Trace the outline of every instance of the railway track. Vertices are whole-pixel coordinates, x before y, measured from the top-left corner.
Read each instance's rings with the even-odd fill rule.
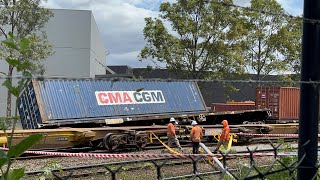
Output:
[[[146,159],[127,161],[114,162],[104,163],[85,165],[64,167],[60,169],[52,170],[52,176],[58,179],[87,179],[88,177],[96,179],[159,179],[159,178],[168,180],[171,179],[191,178],[195,176],[195,174],[202,176],[202,177],[209,176],[214,179],[220,177],[221,171],[217,165],[208,163],[207,159],[201,158],[192,160],[190,159],[158,158],[151,159]],[[237,159],[232,160],[228,160],[228,171],[233,172],[239,170],[239,163]],[[35,171],[27,171],[25,179],[32,179],[44,173],[43,169]],[[259,167],[268,166],[272,160],[272,157],[265,157],[264,161],[259,163]],[[255,152],[274,152],[275,149],[262,149]],[[240,151],[237,153],[245,153],[248,151]]]
[[[293,142],[297,141],[297,138],[283,137],[256,137],[251,139],[249,143],[241,144],[234,143],[234,145],[246,145],[244,146],[259,144],[280,143],[278,139],[282,139],[284,143],[285,142]],[[53,149],[47,150],[45,151],[54,152],[62,152],[81,153],[110,153],[108,150],[101,149],[83,148],[68,148],[66,149]],[[45,155],[27,154],[23,154],[22,156],[15,158],[16,160],[37,159],[53,158],[55,156],[49,155]],[[126,153],[137,152],[141,151],[142,149],[136,148],[137,147],[134,147],[130,148],[124,148],[111,153]],[[155,145],[146,146],[143,150],[144,151],[155,150],[163,150],[167,149],[162,145],[158,144],[153,144]],[[180,145],[185,149],[188,148],[192,148],[192,144],[184,142],[184,143]],[[217,144],[215,143],[207,143],[208,147],[213,147]]]
[[[157,168],[170,168],[179,166],[184,167],[193,167],[193,161],[189,160],[179,159],[155,158],[154,159],[127,161],[108,163],[88,165],[68,167],[60,170],[53,170],[53,176],[59,179],[70,179],[77,178],[75,179],[90,177],[95,176],[95,177],[100,175],[102,179],[104,178],[108,179],[108,177],[115,180],[117,175],[122,177],[124,173],[128,173],[133,174],[138,171],[144,171],[149,170],[157,171]],[[199,172],[198,174],[203,176],[210,175],[216,175],[222,172],[212,169],[214,167],[210,165],[204,159],[200,159],[197,163],[198,166],[207,166],[206,171]],[[25,173],[28,177],[32,177],[44,173],[44,171],[29,171]],[[195,174],[185,174],[187,175],[182,175],[174,178],[174,179],[182,177],[191,177]],[[172,177],[165,177],[162,179],[172,179]],[[156,174],[155,178],[160,174]],[[235,170],[230,169],[231,172]],[[133,177],[129,179],[134,179]]]
[[[56,179],[86,179],[90,178],[97,179],[154,179],[158,179],[158,170],[161,170],[162,179],[175,179],[192,178],[195,174],[193,161],[190,159],[168,159],[164,158],[148,159],[138,159],[131,158],[130,161],[123,161],[124,159],[111,158],[103,160],[107,162],[101,162],[103,159],[74,157],[57,157],[50,160],[32,159],[21,159],[20,165],[28,161],[43,167],[43,163],[47,164],[52,161],[56,161],[61,164],[63,172],[59,172],[59,170],[52,170],[53,174],[49,177],[55,176]],[[196,174],[204,176],[210,176],[211,179],[219,179],[221,172],[217,166],[209,164],[205,159],[200,159],[196,165]],[[27,169],[26,175],[23,179],[34,179],[44,174],[46,170],[35,168]],[[228,159],[228,167],[232,170],[239,170],[238,166],[242,165],[247,161],[236,159]],[[259,149],[254,152],[273,152],[276,150],[270,146],[260,144]],[[259,163],[263,162],[260,166],[271,164],[272,157],[258,157],[262,160],[258,160]],[[234,150],[239,154],[248,152],[247,147],[249,146],[234,146]],[[153,150],[144,150],[142,154],[160,154],[161,150],[157,149]],[[108,153],[100,150],[101,151],[91,151],[91,153]],[[256,146],[252,145],[250,149],[254,150]],[[187,147],[186,148],[190,153],[191,148]],[[141,152],[130,152],[134,154],[139,153]],[[292,149],[296,149],[295,143]]]

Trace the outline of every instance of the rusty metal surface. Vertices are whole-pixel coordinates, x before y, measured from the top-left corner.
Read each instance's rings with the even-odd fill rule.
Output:
[[[236,103],[213,103],[212,102],[211,107],[212,112],[216,112],[233,111],[239,111],[248,110],[252,110],[256,109],[256,108],[255,104],[248,104],[242,103],[244,104],[238,103],[240,104]]]
[[[264,86],[260,87],[256,87],[256,104],[257,108],[267,108],[271,110],[271,119],[286,120],[295,120],[299,119],[299,105],[300,93],[300,89],[295,87],[283,87]]]
[[[295,120],[299,119],[299,115],[300,95],[300,89],[298,88],[281,88],[280,93],[280,99],[279,101],[281,109],[279,109],[279,119],[286,119]]]

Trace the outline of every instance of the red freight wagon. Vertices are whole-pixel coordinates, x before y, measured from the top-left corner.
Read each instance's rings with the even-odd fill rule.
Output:
[[[230,101],[226,102],[226,104],[230,104],[241,105],[255,105],[255,102],[253,101]]]
[[[211,107],[212,112],[216,112],[233,111],[237,111],[250,110],[254,110],[256,107],[254,103],[252,104],[248,104],[234,103],[228,104],[230,103],[213,103],[212,102]]]
[[[265,108],[267,108],[271,110],[271,119],[284,120],[298,120],[299,118],[299,107],[300,93],[300,89],[295,87],[284,87],[266,86],[256,87],[256,105],[258,109]]]

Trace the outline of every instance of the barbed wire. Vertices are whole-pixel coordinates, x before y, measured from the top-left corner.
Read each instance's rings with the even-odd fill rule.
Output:
[[[175,81],[184,82],[206,82],[227,83],[290,83],[309,84],[320,84],[320,81],[314,81],[310,80],[310,81],[280,80],[254,80],[250,79],[246,80],[242,80],[222,79],[178,79],[174,78],[170,79],[152,78],[137,78],[115,77],[81,77],[59,76],[22,76],[18,75],[16,76],[0,76],[0,80],[15,79],[29,79],[42,81],[47,80],[99,80],[118,81],[122,81],[120,80],[129,81],[152,81],[173,82],[177,82]]]

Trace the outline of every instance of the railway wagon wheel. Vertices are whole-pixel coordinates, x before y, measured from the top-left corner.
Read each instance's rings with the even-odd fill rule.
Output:
[[[136,136],[136,144],[139,149],[144,149],[147,145],[149,138],[147,134],[138,132]]]
[[[117,136],[112,133],[108,133],[103,139],[103,146],[110,152],[114,151],[119,148],[120,144]]]
[[[200,114],[198,117],[199,122],[205,122],[206,120],[206,116],[204,114]]]

